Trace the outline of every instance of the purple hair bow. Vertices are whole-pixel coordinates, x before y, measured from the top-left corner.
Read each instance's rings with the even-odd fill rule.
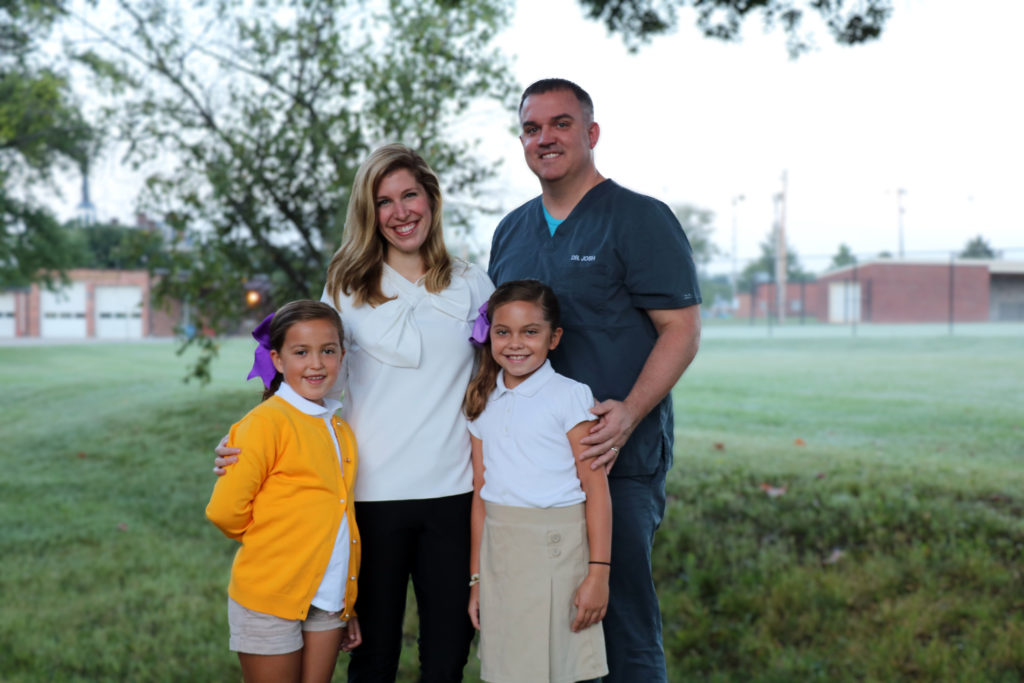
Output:
[[[253,331],[252,336],[258,343],[254,356],[254,360],[252,368],[246,379],[250,379],[257,376],[261,378],[265,387],[269,388],[277,372],[270,355],[271,348],[270,343],[270,328],[274,313],[270,313]]]
[[[468,340],[476,347],[481,347],[488,341],[489,335],[490,323],[487,316],[488,302],[485,301],[478,310],[478,315],[475,320],[472,334]]]

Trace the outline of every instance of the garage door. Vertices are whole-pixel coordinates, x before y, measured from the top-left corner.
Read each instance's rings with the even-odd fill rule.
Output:
[[[86,287],[84,283],[74,283],[57,291],[43,290],[40,295],[41,321],[41,336],[55,338],[84,338],[86,334]]]
[[[43,317],[40,327],[40,335],[44,337],[72,338],[85,337],[85,283],[73,283],[54,292],[45,290],[39,294],[39,305]]]
[[[15,336],[15,314],[14,293],[0,293],[0,337],[11,337]]]
[[[137,286],[97,286],[95,290],[96,336],[100,338],[142,338],[142,297],[141,288]]]
[[[860,304],[861,300],[860,291],[860,283],[847,281],[829,283],[829,322],[836,323],[847,323],[860,322]]]

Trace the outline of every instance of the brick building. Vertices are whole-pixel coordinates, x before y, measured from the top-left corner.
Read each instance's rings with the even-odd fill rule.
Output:
[[[23,289],[0,292],[0,337],[32,337],[73,339],[96,338],[125,339],[172,336],[181,312],[176,307],[167,312],[152,305],[150,275],[144,270],[71,269],[67,274],[69,283],[53,292],[36,285]]]
[[[811,282],[786,284],[786,318],[806,316],[824,322],[912,323],[947,322],[1024,321],[1024,261],[958,259],[946,262],[903,261],[881,259],[830,271]],[[776,288],[773,282],[758,286],[753,294],[740,294],[737,316],[762,318],[769,314],[777,315]]]

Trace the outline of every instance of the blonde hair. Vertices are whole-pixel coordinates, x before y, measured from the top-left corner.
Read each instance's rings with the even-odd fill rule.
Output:
[[[333,256],[328,267],[326,289],[336,306],[340,306],[339,294],[352,295],[357,307],[366,304],[377,306],[393,298],[384,295],[380,284],[387,244],[378,228],[376,194],[384,177],[398,170],[407,169],[425,190],[430,204],[432,216],[427,237],[420,250],[426,272],[424,283],[429,292],[438,293],[450,286],[452,274],[452,261],[444,244],[442,222],[442,198],[438,177],[422,157],[413,150],[401,144],[389,144],[376,149],[358,169],[349,200],[342,244]]]
[[[494,312],[502,305],[518,301],[534,303],[540,307],[545,321],[549,323],[552,331],[560,327],[560,307],[557,297],[551,287],[537,280],[528,279],[506,282],[496,288],[488,300],[486,315],[489,325],[493,320]],[[468,385],[463,402],[463,411],[470,421],[477,419],[485,409],[491,394],[497,385],[497,379],[501,368],[493,356],[489,334],[487,338],[477,349],[478,369]]]

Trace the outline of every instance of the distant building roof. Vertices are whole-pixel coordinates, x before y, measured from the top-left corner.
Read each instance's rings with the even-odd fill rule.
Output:
[[[950,260],[900,259],[882,257],[869,260],[856,264],[828,270],[822,273],[822,277],[831,276],[867,266],[888,266],[892,267],[907,266],[949,266]],[[952,262],[956,266],[986,266],[991,274],[1019,274],[1024,275],[1024,261],[1018,260],[967,258],[956,257]]]

